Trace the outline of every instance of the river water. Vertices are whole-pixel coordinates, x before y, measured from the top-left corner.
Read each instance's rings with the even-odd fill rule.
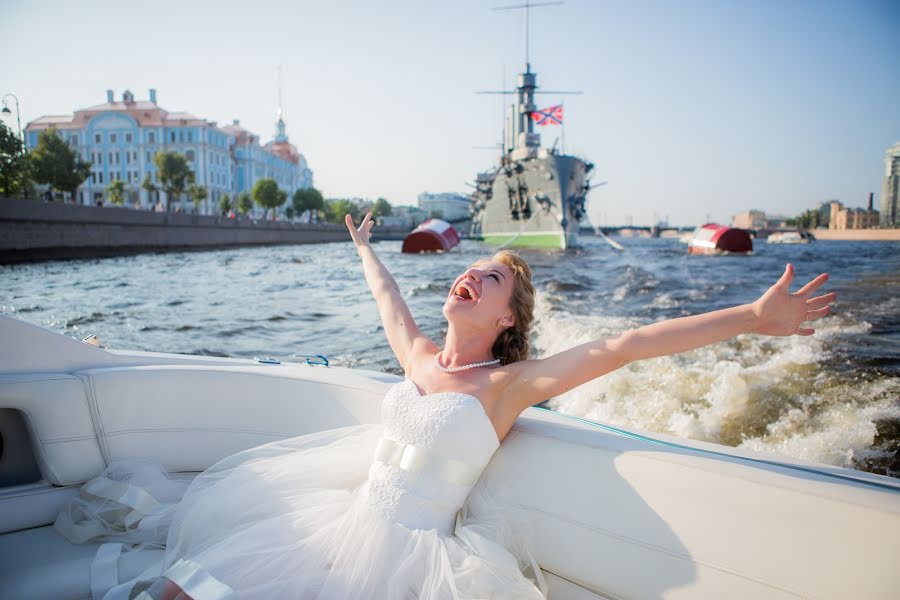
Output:
[[[779,454],[900,477],[900,243],[821,241],[805,246],[757,244],[753,256],[691,257],[676,239],[620,239],[625,249],[618,252],[597,238],[584,237],[584,248],[567,251],[523,251],[534,270],[538,298],[532,339],[538,357],[658,320],[718,309],[754,300],[781,275],[787,261],[796,265],[795,289],[822,271],[832,276],[822,291],[838,291],[834,314],[816,322],[815,336],[780,338],[746,335],[686,353],[634,363],[547,402],[555,410],[603,422]],[[0,266],[0,311],[78,338],[94,332],[111,348],[241,357],[263,356],[289,360],[293,354],[326,354],[333,364],[401,373],[384,336],[354,248],[348,243],[249,248]],[[379,242],[375,248],[400,285],[420,328],[439,342],[446,329],[441,307],[452,282],[467,265],[492,250],[468,239],[447,255],[401,255],[399,242]]]

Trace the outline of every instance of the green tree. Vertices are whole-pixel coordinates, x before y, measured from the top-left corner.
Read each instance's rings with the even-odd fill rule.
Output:
[[[166,194],[167,200],[166,204],[168,212],[173,201],[181,197],[187,189],[193,182],[194,174],[183,154],[170,151],[158,151],[154,157],[154,163],[157,169],[157,178],[161,188]]]
[[[286,193],[279,189],[276,181],[269,178],[264,178],[256,181],[252,191],[252,196],[257,205],[264,209],[264,213],[263,218],[265,219],[269,209],[273,209],[279,206],[285,202],[287,198]]]
[[[108,201],[112,204],[120,206],[124,204],[125,200],[125,182],[119,179],[111,181],[107,186],[106,189]]]
[[[199,211],[200,206],[208,196],[208,189],[204,186],[191,183],[188,189],[188,193],[195,206],[195,212]]]
[[[89,177],[91,164],[82,160],[78,154],[60,137],[54,127],[40,132],[37,146],[30,156],[31,176],[36,183],[47,184],[51,191],[56,190],[68,192],[74,196],[78,187]]]
[[[223,215],[228,213],[232,209],[232,205],[230,196],[226,193],[221,196],[219,202],[219,210]]]
[[[392,213],[392,208],[389,202],[383,197],[379,197],[374,204],[371,210],[373,218],[376,218],[386,216],[390,216]]]
[[[153,182],[151,178],[150,173],[147,173],[141,184],[141,187],[148,192],[148,203],[154,203],[153,194],[158,191],[158,187]]]
[[[0,122],[0,195],[10,197],[26,195],[29,189],[29,176],[30,162],[21,140],[4,123]]]
[[[248,192],[244,191],[239,194],[237,198],[236,206],[236,210],[241,214],[245,214],[249,213],[252,209],[253,205],[253,200],[251,196]]]
[[[296,189],[292,199],[292,205],[295,211],[300,214],[309,211],[313,221],[317,221],[319,212],[324,210],[325,206],[325,201],[320,191],[314,188]]]
[[[349,213],[355,222],[359,222],[360,218],[360,210],[357,204],[347,199],[331,199],[326,202],[326,213],[327,219],[331,222],[340,224],[344,222],[344,216]]]
[[[288,206],[285,210],[285,215],[288,220],[293,220],[294,217],[296,212],[293,206]]]

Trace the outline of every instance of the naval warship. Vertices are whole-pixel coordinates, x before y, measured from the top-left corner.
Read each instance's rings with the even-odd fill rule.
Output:
[[[595,165],[581,158],[558,152],[555,145],[551,148],[542,148],[540,134],[535,132],[533,115],[537,110],[534,99],[537,82],[530,63],[526,62],[525,72],[519,74],[515,92],[500,92],[515,94],[516,103],[507,107],[505,130],[500,161],[493,169],[478,174],[472,195],[472,216],[471,235],[488,243],[504,246],[559,248],[564,249],[577,245],[578,224],[586,217],[586,196],[591,187],[588,177]]]

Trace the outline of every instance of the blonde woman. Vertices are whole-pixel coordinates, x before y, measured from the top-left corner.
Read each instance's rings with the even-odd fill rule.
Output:
[[[515,252],[503,251],[477,261],[454,279],[443,307],[448,332],[442,349],[419,330],[397,285],[369,243],[372,220],[368,213],[358,227],[345,218],[391,347],[406,376],[387,391],[382,404],[382,423],[342,427],[261,446],[222,460],[195,479],[179,502],[155,513],[149,525],[131,523],[131,533],[157,533],[156,542],[167,544],[164,561],[133,580],[112,588],[106,598],[218,599],[223,598],[410,599],[545,598],[547,588],[525,540],[509,525],[504,508],[481,478],[482,472],[524,409],[637,360],[681,352],[747,333],[784,336],[814,334],[803,324],[828,314],[836,294],[813,295],[828,278],[824,273],[791,294],[792,267],[760,298],[749,304],[653,324],[539,359],[529,357],[529,335],[535,296],[529,265]],[[68,515],[109,527],[110,503],[92,502],[88,491],[69,508]],[[112,465],[105,476],[135,487],[153,477],[132,475],[133,469]],[[125,534],[96,538],[130,541]]]

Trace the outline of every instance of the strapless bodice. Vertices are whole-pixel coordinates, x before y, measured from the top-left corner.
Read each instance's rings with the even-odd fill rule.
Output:
[[[500,444],[492,423],[479,400],[474,396],[459,392],[440,392],[422,395],[413,381],[407,379],[392,386],[385,395],[382,407],[383,435],[374,456],[364,494],[367,503],[387,518],[411,528],[433,529],[447,534],[453,530],[456,515],[473,486]]]

